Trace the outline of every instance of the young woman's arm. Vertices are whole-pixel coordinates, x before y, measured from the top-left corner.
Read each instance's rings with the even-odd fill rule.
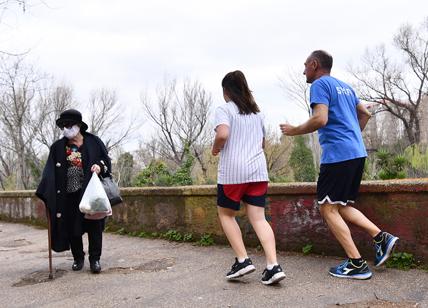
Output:
[[[216,156],[217,155],[218,155],[221,150],[226,142],[229,136],[229,128],[226,124],[221,124],[217,126],[215,130],[216,132],[214,143],[212,149],[212,155]]]

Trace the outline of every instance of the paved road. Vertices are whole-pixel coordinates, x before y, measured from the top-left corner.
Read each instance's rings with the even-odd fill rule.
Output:
[[[90,274],[88,262],[82,272],[71,272],[72,258],[70,252],[54,254],[54,266],[57,272],[54,280],[39,283],[47,278],[47,231],[23,225],[0,222],[0,307],[7,307],[275,307],[428,307],[428,272],[419,270],[402,271],[390,269],[375,269],[373,279],[366,281],[351,281],[331,277],[326,273],[329,267],[338,263],[340,259],[295,254],[281,253],[279,259],[288,277],[276,286],[264,286],[259,281],[264,265],[264,256],[256,251],[249,251],[258,271],[236,283],[226,282],[224,276],[234,259],[230,248],[221,246],[207,247],[199,247],[184,243],[174,243],[162,240],[142,239],[110,234],[105,234],[102,260],[103,272],[98,275]]]

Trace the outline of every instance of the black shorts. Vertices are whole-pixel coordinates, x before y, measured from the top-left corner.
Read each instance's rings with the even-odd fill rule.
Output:
[[[364,169],[365,157],[359,158],[335,163],[325,164],[321,164],[320,168],[320,172],[317,184],[317,192],[318,204],[322,204],[326,203],[335,204],[346,205],[349,203],[354,203],[357,197]]]

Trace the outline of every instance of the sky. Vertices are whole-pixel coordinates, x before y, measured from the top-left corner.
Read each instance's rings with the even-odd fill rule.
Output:
[[[246,75],[249,85],[270,126],[275,128],[286,120],[295,124],[305,121],[306,113],[284,94],[278,79],[285,79],[290,69],[302,73],[304,60],[314,49],[325,49],[334,56],[333,75],[346,81],[348,64],[359,62],[365,50],[383,43],[389,46],[396,31],[403,23],[420,24],[428,15],[428,0],[407,1],[389,0],[370,1],[366,0],[282,1],[233,1],[193,1],[91,0],[30,0],[25,11],[13,6],[2,14],[0,29],[0,44],[2,50],[19,53],[28,50],[27,60],[40,70],[73,87],[77,100],[83,103],[88,100],[91,91],[100,88],[107,88],[116,90],[120,103],[128,106],[128,111],[144,119],[140,98],[142,93],[152,93],[168,78],[198,80],[212,95],[214,108],[223,102],[221,81],[226,73],[239,69]],[[137,138],[141,141],[148,140],[154,129],[146,120]],[[127,146],[131,149],[137,145],[135,141]]]

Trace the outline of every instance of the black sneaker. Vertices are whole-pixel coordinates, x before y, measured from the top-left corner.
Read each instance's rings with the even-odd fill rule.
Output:
[[[255,271],[255,267],[252,263],[251,259],[250,258],[246,258],[241,264],[236,257],[235,262],[232,266],[231,270],[227,273],[226,278],[229,279],[233,279],[238,278]]]
[[[364,262],[359,266],[354,265],[351,260],[348,259],[341,264],[335,267],[330,268],[329,273],[331,275],[335,277],[344,278],[358,279],[361,280],[370,279],[372,275],[372,273],[369,268],[366,261],[362,261]]]
[[[376,254],[374,264],[377,267],[382,265],[389,257],[395,246],[395,245],[399,238],[392,235],[386,232],[382,232],[382,240],[379,242],[374,241],[375,248]]]
[[[262,276],[261,282],[266,285],[274,284],[277,283],[285,278],[285,275],[280,265],[276,265],[270,270],[267,269],[267,268],[263,271]]]

